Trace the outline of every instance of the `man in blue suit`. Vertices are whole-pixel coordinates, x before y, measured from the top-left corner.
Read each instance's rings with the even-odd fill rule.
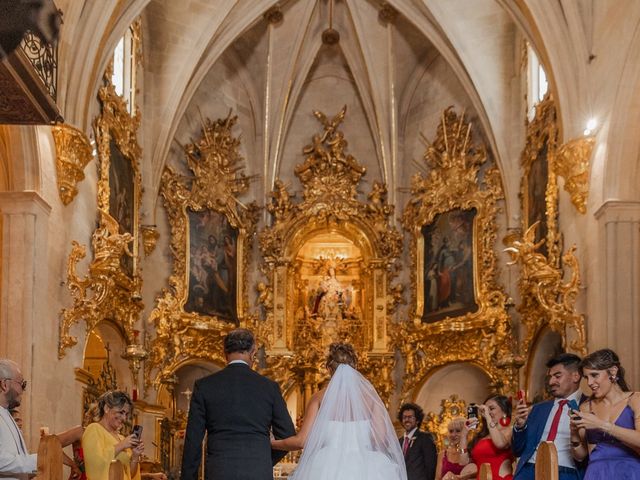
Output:
[[[558,452],[559,480],[581,480],[585,470],[575,463],[571,454],[570,441],[569,409],[571,405],[578,406],[584,398],[579,389],[581,378],[579,370],[580,358],[574,354],[564,353],[553,358],[547,362],[549,381],[549,391],[555,399],[541,402],[531,407],[527,406],[525,400],[521,400],[515,410],[512,444],[512,449],[515,456],[520,457],[514,476],[514,480],[535,480],[535,462],[538,445],[544,441],[553,441]]]

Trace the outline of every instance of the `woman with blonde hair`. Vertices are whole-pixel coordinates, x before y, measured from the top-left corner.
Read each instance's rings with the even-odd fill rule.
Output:
[[[447,424],[447,436],[445,440],[446,447],[438,454],[438,456],[435,480],[455,480],[459,478],[463,469],[470,461],[467,443],[469,430],[466,425],[466,419],[462,417],[455,417]]]
[[[372,385],[357,370],[357,357],[352,346],[345,343],[332,343],[329,348],[326,366],[332,376],[329,384],[312,396],[307,407],[303,424],[297,435],[279,440],[272,440],[272,448],[287,451],[305,448],[291,480],[406,480],[406,469],[402,452],[386,408]]]

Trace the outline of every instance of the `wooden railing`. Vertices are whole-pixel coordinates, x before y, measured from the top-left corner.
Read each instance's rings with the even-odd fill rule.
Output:
[[[38,480],[62,480],[63,468],[63,456],[62,447],[59,439],[54,435],[44,435],[40,440],[37,457],[37,466],[38,470],[35,479]]]
[[[559,480],[559,471],[557,450],[553,442],[542,442],[539,446],[537,450],[535,468],[535,480]],[[480,480],[493,480],[490,464],[485,463],[480,466],[478,478]]]

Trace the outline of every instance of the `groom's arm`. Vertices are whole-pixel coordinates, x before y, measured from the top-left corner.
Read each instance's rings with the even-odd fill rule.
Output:
[[[292,421],[277,383],[273,382],[274,394],[274,402],[272,416],[272,430],[275,438],[280,439],[289,437],[295,435],[295,428]],[[287,451],[271,450],[272,462],[274,466],[279,461],[285,456]]]
[[[202,457],[202,443],[204,435],[206,423],[206,412],[204,398],[199,387],[199,382],[196,381],[190,405],[183,452],[181,475],[181,480],[196,480],[198,477],[198,473]]]

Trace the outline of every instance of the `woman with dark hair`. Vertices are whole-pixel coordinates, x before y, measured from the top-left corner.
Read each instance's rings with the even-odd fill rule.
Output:
[[[592,392],[591,397],[580,406],[580,411],[571,411],[571,444],[573,457],[580,462],[588,456],[589,460],[584,480],[608,480],[621,478],[635,480],[640,480],[640,395],[630,391],[624,377],[625,372],[616,353],[609,349],[603,349],[592,353],[583,359],[580,365],[581,372]]]
[[[509,480],[513,479],[512,470],[513,456],[511,450],[512,429],[510,425],[512,408],[510,399],[502,395],[496,395],[488,398],[483,405],[479,405],[478,409],[483,418],[482,428],[470,443],[469,449],[473,463],[478,471],[472,476],[473,471],[468,466],[463,469],[459,478],[464,479],[473,478],[476,474],[479,478],[479,466],[487,462],[491,467],[493,480]],[[469,429],[477,425],[477,420],[470,420]]]
[[[144,449],[143,443],[133,434],[126,436],[121,435],[120,431],[132,412],[133,404],[127,393],[119,391],[110,391],[99,397],[97,404],[97,420],[87,426],[82,437],[82,445],[87,480],[108,480],[110,464],[115,460],[123,464],[124,480],[140,480],[139,461]]]
[[[296,435],[280,440],[272,440],[272,449],[289,451],[305,448],[291,480],[321,480],[328,479],[407,480],[406,471],[402,451],[396,437],[396,433],[383,402],[371,384],[356,370],[357,359],[353,346],[343,343],[332,343],[329,348],[326,366],[332,376],[329,384],[312,396],[307,407],[302,427]]]

